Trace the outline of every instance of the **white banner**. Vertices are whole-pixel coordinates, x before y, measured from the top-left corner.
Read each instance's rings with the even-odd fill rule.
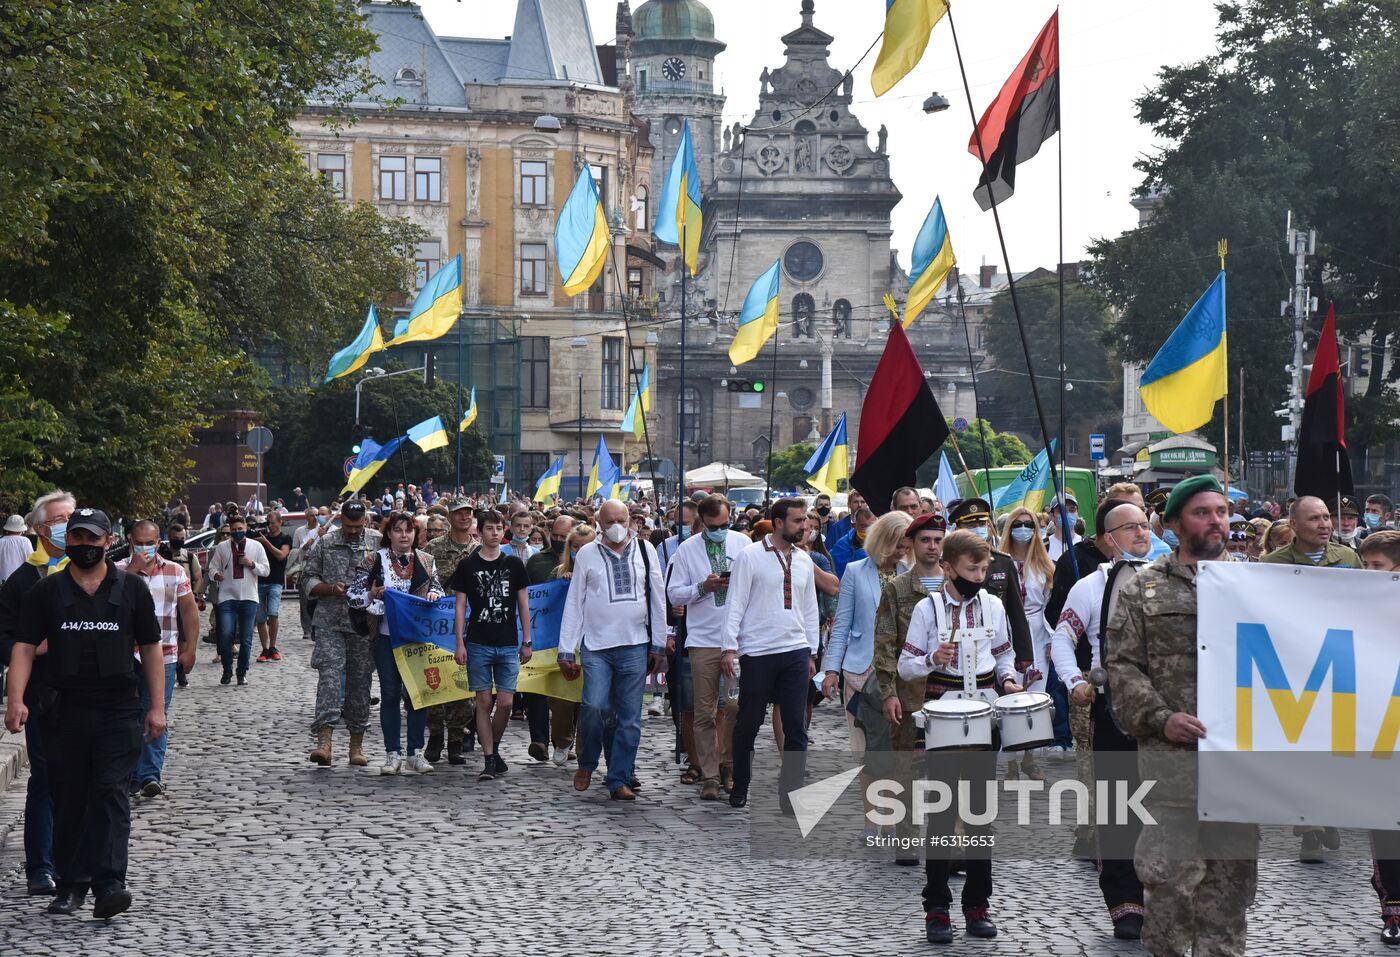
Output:
[[[1400,827],[1399,759],[1394,757],[1400,724],[1400,574],[1343,569],[1226,562],[1201,563],[1198,581],[1198,716],[1207,730],[1200,746],[1199,812],[1202,819],[1277,824],[1306,824],[1393,829]]]

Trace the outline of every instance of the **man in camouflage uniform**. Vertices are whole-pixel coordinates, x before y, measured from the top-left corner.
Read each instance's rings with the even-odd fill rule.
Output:
[[[367,525],[366,507],[356,499],[342,507],[340,527],[325,534],[310,554],[303,571],[302,588],[318,600],[313,619],[315,639],[311,665],[319,671],[314,718],[311,729],[318,739],[308,758],[318,765],[330,765],[333,727],[342,718],[350,734],[349,763],[361,767],[368,763],[363,751],[363,736],[368,726],[370,686],[374,667],[371,648],[374,634],[360,635],[351,624],[345,595],[360,563],[380,546],[380,533]]]
[[[1234,957],[1245,954],[1247,908],[1253,899],[1257,880],[1258,828],[1252,825],[1197,821],[1194,750],[1208,731],[1193,714],[1196,700],[1197,562],[1223,558],[1230,511],[1222,488],[1211,475],[1190,478],[1176,485],[1161,514],[1180,542],[1176,550],[1153,561],[1124,586],[1107,627],[1107,667],[1114,711],[1122,727],[1138,741],[1141,778],[1156,782],[1144,802],[1158,824],[1145,826],[1136,846],[1135,868],[1145,887],[1146,918],[1142,934],[1143,946],[1156,957]],[[1210,848],[1215,859],[1201,858],[1201,848]]]
[[[465,764],[464,750],[471,750],[466,745],[474,736],[475,710],[473,697],[469,696],[464,699],[430,707],[427,714],[428,736],[424,757],[432,764],[441,759],[445,726],[449,763],[453,765]],[[480,543],[472,536],[475,520],[471,504],[466,498],[457,498],[448,503],[449,532],[426,543],[424,550],[434,558],[439,582],[446,594],[451,595],[452,591],[448,584],[460,561],[478,549]]]

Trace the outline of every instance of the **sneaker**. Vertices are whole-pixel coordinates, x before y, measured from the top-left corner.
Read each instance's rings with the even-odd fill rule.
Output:
[[[926,938],[929,943],[937,943],[944,944],[953,942],[953,933],[948,909],[939,907],[926,913]]]
[[[530,758],[538,762],[543,763],[547,762],[549,758],[548,745],[543,742],[531,742],[528,748],[527,752]]]
[[[239,675],[236,680],[237,686],[243,686],[247,684],[248,680],[246,675]]]
[[[479,776],[479,781],[486,781],[495,779],[495,756],[491,754],[484,755],[483,766]]]
[[[657,695],[653,695],[648,706],[648,714],[652,716],[660,716],[663,712],[663,707],[661,698]]]
[[[275,647],[269,649],[268,654],[270,660],[274,661],[278,661],[282,660],[282,656],[279,650]]]
[[[1381,936],[1383,942],[1388,945],[1393,945],[1400,944],[1400,916],[1391,916],[1386,919]]]
[[[568,754],[566,750],[562,749],[554,749],[552,757],[553,763],[559,767],[563,767],[567,764],[568,758]]]
[[[225,673],[221,676],[220,683],[222,685],[229,685],[231,682],[233,677],[231,673]]]
[[[152,798],[160,795],[165,792],[162,783],[158,780],[152,779],[144,782],[141,786],[140,793],[143,797]]]
[[[382,776],[398,775],[404,767],[404,760],[400,752],[389,752],[386,756],[384,763],[378,772]]]
[[[508,770],[508,766],[500,756],[499,751],[491,757],[494,759],[494,772],[497,777],[504,775]]]
[[[408,757],[404,765],[404,770],[416,773],[428,773],[433,771],[434,767],[426,758],[422,752],[416,752]]]
[[[964,913],[966,933],[971,937],[988,939],[997,937],[997,930],[994,924],[987,916],[987,908],[982,906],[965,909]]]
[[[270,660],[268,650],[264,649],[259,654],[255,660],[259,663],[265,663]]]

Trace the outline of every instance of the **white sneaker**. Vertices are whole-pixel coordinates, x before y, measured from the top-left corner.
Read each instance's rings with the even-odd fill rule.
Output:
[[[552,758],[555,765],[559,767],[564,767],[567,762],[568,755],[566,749],[554,749]]]
[[[422,752],[416,752],[407,758],[403,768],[406,771],[418,773],[426,773],[434,771],[434,767],[426,758]]]
[[[662,700],[658,695],[652,695],[648,709],[648,714],[652,716],[658,716],[663,713]]]
[[[379,771],[379,775],[398,775],[404,767],[404,760],[400,752],[391,752],[386,755],[385,760]]]

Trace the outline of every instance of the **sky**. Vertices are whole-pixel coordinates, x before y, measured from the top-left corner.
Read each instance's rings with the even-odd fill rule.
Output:
[[[1064,259],[1079,260],[1093,239],[1115,236],[1137,224],[1137,212],[1128,202],[1142,178],[1132,163],[1163,145],[1136,120],[1134,100],[1152,86],[1161,67],[1196,61],[1216,51],[1214,0],[1181,0],[1167,7],[1135,0],[1073,0],[1060,10],[1060,81],[1063,131],[1017,171],[1017,193],[1000,208],[1012,269],[1018,272],[1055,264],[1058,258],[1057,150],[1063,151]],[[972,197],[981,165],[967,149],[972,127],[947,18],[937,25],[921,63],[892,90],[876,100],[869,84],[878,46],[854,69],[854,113],[870,131],[871,145],[882,122],[888,127],[892,177],[904,197],[893,213],[894,244],[906,269],[914,239],[937,194],[941,197],[961,270],[974,273],[982,261],[1003,267],[993,216],[980,210]],[[717,85],[727,96],[723,124],[753,121],[761,71],[784,63],[781,36],[800,25],[800,0],[705,0],[715,18],[717,38],[729,46],[716,60]],[[980,117],[1056,7],[1050,0],[987,0],[954,7],[975,112]],[[816,0],[814,25],[834,37],[829,61],[837,69],[850,70],[883,29],[884,0]],[[508,0],[418,0],[433,30],[447,36],[504,37],[512,32],[516,5]],[[596,44],[612,40],[617,0],[586,0]],[[922,100],[934,89],[950,99],[950,110],[929,116],[921,111]]]

